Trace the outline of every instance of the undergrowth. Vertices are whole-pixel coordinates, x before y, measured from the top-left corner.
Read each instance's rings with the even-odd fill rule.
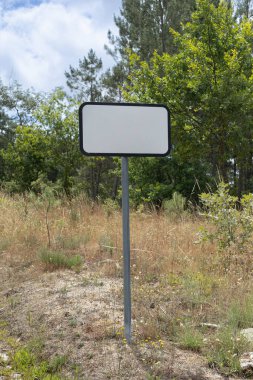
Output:
[[[60,372],[66,363],[66,360],[60,362],[60,365],[55,365],[56,361],[55,358],[49,361],[41,358],[39,352],[35,348],[33,340],[33,344],[22,345],[17,339],[10,336],[7,325],[3,320],[0,324],[0,334],[1,348],[4,348],[5,355],[3,360],[0,357],[0,378],[7,379],[11,379],[18,378],[26,380],[61,380],[65,379],[64,375]]]
[[[252,350],[251,344],[241,335],[241,329],[253,327],[253,307],[251,250],[252,232],[252,197],[243,197],[242,210],[238,209],[237,200],[229,196],[227,186],[221,185],[217,193],[201,196],[206,208],[199,219],[187,212],[185,200],[177,194],[171,202],[167,202],[165,208],[170,213],[174,210],[175,217],[171,218],[163,212],[132,211],[130,216],[131,234],[131,269],[133,289],[132,293],[135,343],[141,345],[146,344],[151,349],[163,349],[163,345],[157,344],[160,340],[205,356],[210,366],[227,375],[235,374],[243,375],[239,362],[241,353]],[[9,197],[3,194],[0,205],[0,224],[1,228],[0,247],[0,257],[10,257],[11,264],[23,269],[32,266],[38,270],[54,270],[73,269],[81,272],[84,267],[97,272],[98,276],[118,277],[122,275],[122,242],[121,215],[118,208],[108,202],[104,206],[88,204],[84,198],[77,197],[70,200],[63,198],[50,204],[50,208],[42,200],[34,202],[33,198]],[[27,347],[19,348],[12,356],[12,366],[17,371],[30,371],[29,376],[56,380],[61,367],[65,365],[67,358],[59,357],[50,362],[37,360],[36,354]],[[87,288],[91,282],[87,280],[79,286]],[[9,297],[10,308],[15,309],[14,301]],[[160,367],[161,378],[165,375]],[[72,328],[77,327],[72,323]]]

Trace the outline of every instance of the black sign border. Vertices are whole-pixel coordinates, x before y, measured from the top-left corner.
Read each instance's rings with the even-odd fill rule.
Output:
[[[85,102],[80,105],[79,110],[79,139],[80,149],[83,154],[87,156],[102,156],[135,157],[165,157],[169,155],[171,148],[171,131],[170,116],[170,112],[167,106],[163,104],[157,104],[135,103],[120,103],[100,102]],[[83,122],[82,109],[87,105],[99,105],[122,106],[133,106],[158,107],[162,107],[166,109],[168,113],[168,151],[162,154],[139,153],[141,154],[135,153],[90,153],[86,152],[83,148]]]

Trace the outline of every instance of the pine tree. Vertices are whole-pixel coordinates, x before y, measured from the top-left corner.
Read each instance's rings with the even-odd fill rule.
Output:
[[[97,101],[101,100],[102,90],[100,80],[100,73],[102,69],[102,60],[96,56],[96,54],[93,49],[90,49],[87,56],[79,60],[79,64],[77,68],[75,68],[70,65],[69,72],[65,71],[65,75],[67,79],[67,84],[70,89],[77,95],[78,100]]]
[[[108,35],[109,42],[114,49],[107,48],[108,52],[113,55],[117,55],[124,57],[128,48],[135,52],[140,56],[142,60],[149,60],[155,50],[159,53],[168,52],[173,52],[175,48],[169,29],[172,28],[178,31],[182,28],[180,24],[190,20],[191,13],[194,9],[195,5],[195,0],[183,0],[179,1],[175,0],[123,0],[121,12],[120,16],[114,18],[115,23],[119,31],[119,37],[115,37],[109,30]]]

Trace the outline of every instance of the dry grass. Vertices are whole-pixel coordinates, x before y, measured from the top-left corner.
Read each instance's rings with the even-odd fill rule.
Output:
[[[236,326],[236,313],[241,314],[230,306],[240,302],[243,306],[243,300],[250,299],[252,303],[252,267],[243,265],[244,261],[236,262],[225,270],[214,243],[196,243],[198,229],[204,222],[198,218],[186,214],[183,220],[176,221],[162,214],[131,212],[131,263],[133,298],[133,314],[134,340],[137,345],[145,344],[162,347],[164,340],[172,341],[177,346],[200,352],[208,357],[212,365],[219,367],[223,373],[231,373],[227,363],[219,363],[217,357],[207,349],[216,333],[204,326],[208,323],[214,323],[227,328],[231,319]],[[122,246],[121,213],[115,209],[109,212],[107,208],[90,203],[82,196],[71,201],[63,199],[51,206],[47,215],[47,205],[27,197],[18,197],[11,198],[4,194],[0,194],[0,244],[1,274],[3,281],[0,286],[0,290],[24,282],[24,267],[26,276],[36,276],[49,267],[41,261],[39,253],[42,248],[61,252],[69,257],[78,255],[82,257],[83,265],[103,276],[122,277]],[[239,322],[245,327],[253,327],[253,318],[246,322]],[[161,366],[154,372],[154,376],[164,376],[163,370]],[[233,362],[231,372],[239,371],[237,364]]]

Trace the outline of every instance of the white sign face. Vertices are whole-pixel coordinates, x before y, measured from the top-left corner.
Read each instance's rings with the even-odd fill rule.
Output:
[[[83,154],[90,155],[133,156],[137,155],[144,156],[164,156],[168,155],[170,148],[170,121],[168,109],[164,105],[144,104],[118,103],[83,103],[80,107],[79,112],[80,146]]]

